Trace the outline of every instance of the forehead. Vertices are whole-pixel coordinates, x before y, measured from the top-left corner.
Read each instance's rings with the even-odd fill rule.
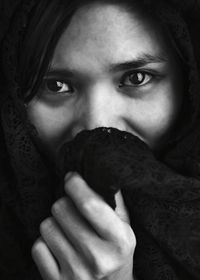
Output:
[[[120,61],[127,61],[135,59],[144,53],[150,55],[163,56],[169,56],[166,44],[161,32],[154,22],[140,15],[136,12],[128,10],[128,8],[122,5],[112,4],[100,4],[96,3],[85,6],[76,11],[69,25],[64,32],[59,40],[55,50],[51,65],[56,68],[63,68],[67,67],[78,68],[80,69],[86,65],[95,69],[107,67],[110,64],[118,63]]]

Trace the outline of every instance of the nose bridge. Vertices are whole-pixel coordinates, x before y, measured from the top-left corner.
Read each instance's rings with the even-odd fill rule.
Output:
[[[96,127],[103,126],[113,126],[116,120],[116,115],[113,109],[114,107],[114,102],[115,102],[113,97],[112,90],[105,86],[100,85],[96,85],[92,87],[91,87],[89,91],[84,95],[82,105],[81,111],[82,113],[80,117],[83,125],[85,129],[92,129]]]

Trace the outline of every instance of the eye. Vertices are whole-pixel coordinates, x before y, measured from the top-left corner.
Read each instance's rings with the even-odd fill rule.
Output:
[[[121,84],[120,82],[120,87],[126,86],[129,87],[137,87],[146,85],[153,77],[153,75],[149,73],[145,72],[133,72],[127,75],[127,74],[124,75]]]
[[[70,85],[70,84],[65,82],[65,81],[53,79],[45,79],[44,82],[44,88],[49,92],[57,94],[69,94],[73,93],[73,89]]]

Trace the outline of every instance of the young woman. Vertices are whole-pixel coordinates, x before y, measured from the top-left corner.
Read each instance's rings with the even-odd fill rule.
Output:
[[[2,44],[2,58],[5,77],[2,82],[1,111],[1,147],[2,151],[1,166],[1,269],[4,280],[13,278],[54,280],[63,279],[81,279],[85,280],[100,279],[114,280],[149,279],[198,279],[200,266],[198,249],[199,237],[198,222],[200,218],[198,202],[200,190],[199,175],[199,147],[198,122],[199,104],[198,41],[194,41],[195,35],[193,24],[198,31],[198,2],[186,4],[175,1],[61,1],[22,1],[14,14]],[[65,169],[61,178],[56,169],[66,143],[74,145],[76,137],[86,130],[98,135],[94,137],[99,144],[100,150],[91,152],[92,145],[87,144],[87,152],[81,147],[86,139],[81,137],[71,157],[84,152],[85,167]],[[93,186],[99,179],[102,190],[110,177],[114,185],[120,180],[122,190],[116,189],[115,194],[116,209],[111,208]],[[117,151],[112,149],[115,142],[104,143],[102,139],[109,134],[116,139]],[[98,167],[98,161],[105,163],[105,169]],[[120,136],[128,141],[122,145]],[[64,191],[58,196],[58,188]]]

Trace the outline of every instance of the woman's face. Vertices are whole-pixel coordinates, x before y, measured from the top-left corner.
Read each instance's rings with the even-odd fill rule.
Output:
[[[61,145],[65,142],[72,139],[79,131],[86,129],[93,129],[100,126],[113,127],[130,132],[148,144],[153,150],[163,146],[173,126],[182,103],[182,72],[175,56],[168,46],[162,33],[157,25],[146,18],[141,17],[122,6],[118,5],[96,3],[80,8],[74,15],[69,25],[59,40],[52,59],[49,71],[46,75],[42,86],[38,95],[29,103],[28,112],[31,121],[36,127],[43,142],[49,153],[53,156]]]

